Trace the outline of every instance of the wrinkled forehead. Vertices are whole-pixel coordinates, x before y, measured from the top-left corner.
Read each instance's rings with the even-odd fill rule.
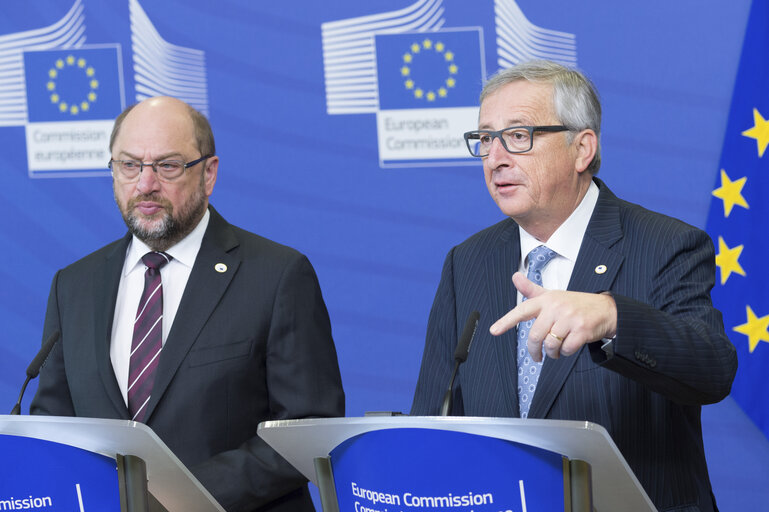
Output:
[[[525,80],[518,80],[501,86],[486,96],[481,104],[479,114],[479,129],[499,129],[510,126],[552,124],[557,121],[553,103],[553,84],[542,82],[532,82]]]

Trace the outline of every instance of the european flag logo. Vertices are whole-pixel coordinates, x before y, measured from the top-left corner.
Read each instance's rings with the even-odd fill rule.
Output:
[[[477,106],[483,79],[482,68],[481,35],[478,29],[375,35],[380,110],[389,110],[423,108],[444,108]]]
[[[122,110],[122,98],[118,47],[99,47],[62,50],[30,51],[24,53],[24,59],[28,115],[28,122],[51,122],[114,119]]]
[[[716,264],[719,269],[719,279],[712,293],[714,303],[722,312],[727,333],[737,349],[739,366],[731,394],[767,437],[769,437],[769,349],[769,266],[767,259],[769,244],[766,234],[766,224],[769,217],[769,151],[769,96],[765,90],[769,79],[769,62],[766,58],[766,50],[769,46],[769,1],[755,1],[752,5],[730,111],[720,167],[714,188],[707,228],[717,247]]]

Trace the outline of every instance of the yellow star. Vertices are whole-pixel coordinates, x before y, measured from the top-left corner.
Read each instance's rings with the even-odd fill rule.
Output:
[[[430,39],[425,39],[422,44],[424,49],[428,49],[432,48],[433,43],[432,42]]]
[[[420,45],[417,43],[413,43],[410,48],[412,53],[419,53],[420,49]]]
[[[757,109],[753,108],[754,126],[748,130],[741,132],[744,136],[756,139],[759,157],[762,157],[769,143],[769,120],[763,118]]]
[[[723,200],[724,204],[724,213],[725,217],[729,216],[735,204],[743,207],[749,209],[748,204],[741,193],[742,189],[746,182],[746,176],[732,182],[726,173],[722,168],[721,173],[721,186],[713,191],[712,195]]]
[[[441,42],[437,42],[434,47],[437,52],[443,52],[445,48],[445,45]]]
[[[55,61],[55,65],[58,69],[62,69],[64,66],[64,61],[61,59],[57,59],[56,63]]]
[[[90,102],[95,102],[97,97],[96,93],[92,92],[88,93],[87,97]]]
[[[58,103],[60,98],[58,94],[55,93],[50,96],[51,103]]]
[[[86,62],[84,58],[80,58],[77,60],[77,64],[79,68],[84,68],[86,64]]]
[[[445,51],[444,57],[447,62],[449,62],[453,60],[454,56],[453,52],[449,51],[447,51],[446,53]]]
[[[448,69],[451,74],[456,74],[458,70],[457,66],[455,64],[451,64]]]
[[[55,84],[53,81],[49,81],[46,85],[46,88],[50,91],[56,90],[55,89]]]
[[[49,78],[53,79],[56,78],[58,73],[57,73],[56,69],[53,69],[53,68],[48,71]]]
[[[72,66],[75,62],[75,60],[74,56],[70,55],[66,57],[67,66],[68,65]]]
[[[421,89],[419,88],[414,91],[414,95],[417,99],[421,99],[424,95],[424,91]]]
[[[413,59],[412,55],[408,53],[407,53],[403,55],[403,59],[404,63],[411,63]]]
[[[76,105],[72,105],[70,108],[70,110],[71,114],[76,115],[79,113],[79,107]]]
[[[450,77],[446,81],[446,85],[451,88],[455,87],[456,81],[455,79]]]
[[[86,74],[88,77],[92,77],[95,73],[95,71],[93,67],[88,67],[86,70]]]
[[[60,112],[66,112],[68,108],[68,104],[67,106],[66,102],[62,102],[60,103],[59,104],[59,108]]]
[[[733,328],[734,331],[748,336],[749,340],[749,352],[752,353],[760,341],[769,342],[769,315],[759,318],[755,315],[750,306],[746,306],[747,314],[747,323],[741,325]]]
[[[90,107],[89,103],[85,101],[82,101],[80,107],[82,111],[88,111]]]
[[[91,88],[92,89],[96,89],[99,87],[99,83],[98,80],[94,79],[92,79],[89,84]]]
[[[440,97],[446,97],[447,95],[447,89],[446,89],[442,87],[440,89],[439,87],[438,93]]]
[[[406,89],[413,89],[414,85],[414,81],[410,79],[409,79],[404,82]]]
[[[410,74],[410,70],[408,66],[403,66],[400,71],[401,71],[402,76],[407,76]]]
[[[719,251],[715,258],[716,265],[720,268],[721,274],[721,283],[723,286],[732,272],[745,276],[746,274],[744,270],[740,265],[738,260],[745,245],[740,245],[730,249],[720,235],[718,240],[719,246]]]
[[[434,101],[436,97],[436,95],[434,91],[429,91],[426,96],[428,101]]]

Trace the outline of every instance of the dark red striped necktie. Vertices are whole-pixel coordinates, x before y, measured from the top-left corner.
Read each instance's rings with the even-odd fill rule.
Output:
[[[163,252],[149,252],[141,258],[146,267],[144,289],[139,304],[135,321],[131,349],[128,388],[128,408],[133,421],[142,421],[145,415],[146,407],[151,395],[162,344],[163,293],[160,269],[173,258]]]

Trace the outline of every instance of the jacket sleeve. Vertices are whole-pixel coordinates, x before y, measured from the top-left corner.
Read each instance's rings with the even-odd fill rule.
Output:
[[[721,313],[713,307],[709,294],[715,282],[715,264],[713,244],[709,237],[699,229],[691,228],[681,232],[668,243],[659,243],[655,256],[648,301],[615,293],[618,314],[617,331],[612,356],[608,358],[597,342],[589,345],[593,360],[606,368],[617,372],[641,383],[650,389],[682,404],[699,405],[718,402],[729,394],[737,367],[736,350],[725,334]]]

